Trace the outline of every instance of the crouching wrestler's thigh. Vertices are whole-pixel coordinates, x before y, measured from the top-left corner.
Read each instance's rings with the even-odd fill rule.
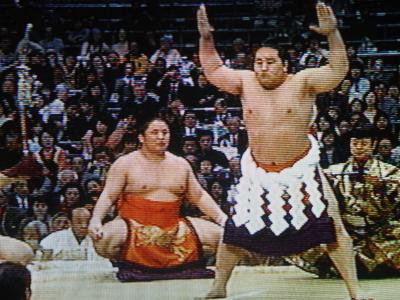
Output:
[[[223,233],[223,228],[220,226],[210,221],[204,220],[206,219],[189,217],[187,219],[189,220],[195,230],[196,233],[199,238],[201,244],[204,252],[211,255],[216,253],[217,248],[219,244],[222,239]]]
[[[118,217],[113,220],[105,224],[102,229],[103,230],[103,234],[102,238],[98,240],[94,240],[94,246],[96,251],[99,255],[109,259],[116,258],[119,256],[122,248],[127,239],[128,231],[127,225],[125,221]]]

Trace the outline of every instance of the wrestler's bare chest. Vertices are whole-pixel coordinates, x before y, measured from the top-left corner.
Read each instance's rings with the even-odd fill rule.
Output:
[[[143,159],[140,155],[135,155],[132,159],[128,170],[126,183],[125,192],[135,193],[156,200],[177,200],[182,196],[186,189],[187,177],[187,173],[182,165],[177,158],[167,157],[163,160],[158,162],[154,162]]]
[[[253,153],[260,162],[283,162],[288,158],[304,151],[308,144],[308,140],[307,135],[311,117],[313,104],[315,100],[313,96],[308,93],[304,89],[304,84],[299,80],[292,77],[275,90],[266,90],[255,80],[249,80],[244,82],[242,95],[243,113],[244,118],[249,137],[249,143]]]

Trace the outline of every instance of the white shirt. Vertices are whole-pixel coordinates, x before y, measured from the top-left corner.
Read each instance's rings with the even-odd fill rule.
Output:
[[[64,102],[57,98],[58,99],[53,100],[49,105],[49,114],[52,115],[59,115],[63,114],[65,109],[64,110],[65,106]]]
[[[82,240],[80,244],[73,233],[71,228],[53,232],[45,238],[40,242],[40,246],[44,249],[53,249],[53,258],[57,259],[92,260],[105,260],[96,253],[93,244],[92,239],[88,235]]]

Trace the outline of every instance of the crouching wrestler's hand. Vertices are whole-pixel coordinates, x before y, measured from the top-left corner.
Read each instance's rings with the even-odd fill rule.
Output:
[[[100,220],[92,219],[89,224],[89,226],[88,228],[90,237],[94,240],[98,240],[102,238],[103,236],[103,226],[101,221]]]

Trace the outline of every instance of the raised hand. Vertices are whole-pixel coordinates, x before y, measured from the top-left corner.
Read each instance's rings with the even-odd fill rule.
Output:
[[[198,29],[201,36],[201,37],[206,38],[210,38],[211,36],[211,32],[214,31],[214,30],[210,24],[208,18],[205,6],[204,3],[203,5],[202,3],[197,12],[197,17]]]
[[[310,29],[322,35],[326,36],[334,32],[337,28],[337,21],[333,11],[331,7],[321,2],[318,2],[316,6],[317,14],[318,16],[319,26],[312,26],[314,25],[309,26]]]

